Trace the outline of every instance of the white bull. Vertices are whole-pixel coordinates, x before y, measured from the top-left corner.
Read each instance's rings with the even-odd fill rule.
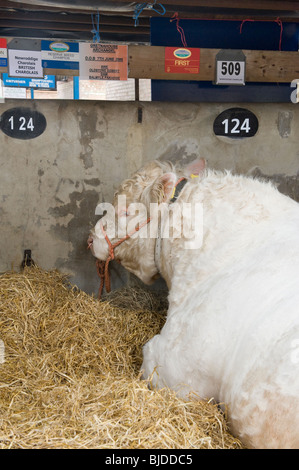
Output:
[[[130,271],[149,284],[160,272],[169,287],[169,308],[165,325],[159,334],[155,336],[143,347],[143,367],[145,379],[153,374],[153,383],[159,387],[167,386],[176,390],[180,396],[187,396],[191,390],[203,398],[212,398],[228,406],[228,421],[232,432],[241,439],[246,446],[256,448],[299,448],[299,204],[280,193],[270,184],[250,178],[205,169],[203,160],[198,160],[184,170],[187,180],[176,201],[171,202],[174,186],[183,173],[169,163],[151,162],[122,184],[115,196],[116,224],[123,230],[134,216],[129,205],[133,202],[142,203],[149,209],[151,203],[166,203],[171,207],[183,207],[184,203],[203,204],[203,223],[195,229],[202,234],[202,246],[186,247],[186,237],[156,237],[163,224],[163,211],[161,217],[161,227],[157,221],[160,211],[152,213],[149,223],[140,228],[139,233],[129,236],[115,250],[114,256]],[[108,245],[103,236],[102,223],[109,237],[110,221],[108,213],[95,227],[90,236],[89,243],[97,259],[106,260],[108,256]],[[141,237],[150,227],[154,227],[155,237]],[[128,204],[119,203],[118,195],[126,196]],[[198,173],[198,178],[187,177],[192,173]],[[112,242],[122,238],[116,234]]]

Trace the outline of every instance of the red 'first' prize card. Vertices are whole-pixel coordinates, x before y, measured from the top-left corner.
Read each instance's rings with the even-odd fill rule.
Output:
[[[199,73],[200,53],[200,48],[191,48],[165,47],[165,73],[178,73],[193,74]]]

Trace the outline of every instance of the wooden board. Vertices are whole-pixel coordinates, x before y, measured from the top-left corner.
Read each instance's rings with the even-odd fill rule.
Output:
[[[78,76],[79,74],[79,70],[61,69],[44,68],[43,71],[44,71],[44,75],[53,75],[58,76],[56,75],[63,76]]]
[[[139,79],[145,78],[149,79],[170,80],[211,81],[215,81],[215,58],[220,49],[200,49],[200,66],[198,74],[174,74],[165,72],[165,47],[157,46],[128,45],[128,77]],[[299,52],[243,50],[246,57],[246,82],[275,82],[288,83],[295,79],[299,79]],[[52,75],[79,76],[79,70],[44,69],[44,74]],[[8,68],[2,67],[0,72],[6,72]]]
[[[160,46],[140,46],[131,45],[128,52],[129,68],[129,78],[142,78],[168,80],[215,81],[215,58],[220,49],[200,49],[200,68],[198,74],[174,74],[165,72],[165,48]],[[250,82],[290,82],[299,77],[299,52],[242,50],[246,57],[246,76],[245,81]]]

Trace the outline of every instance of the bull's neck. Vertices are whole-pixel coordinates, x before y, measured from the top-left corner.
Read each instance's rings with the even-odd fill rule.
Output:
[[[171,289],[173,273],[173,269],[171,260],[172,259],[164,255],[164,253],[169,250],[165,243],[165,239],[164,242],[164,246],[161,251],[159,263],[158,263],[157,267],[161,275],[165,281],[169,290]],[[163,240],[162,243],[163,245]]]
[[[178,244],[179,240],[175,240],[171,237],[165,236],[165,232],[163,232],[164,224],[162,224],[166,222],[160,219],[157,222],[157,234],[155,244],[155,256],[154,254],[156,268],[166,282],[169,290],[171,288],[172,280],[175,269],[175,261],[173,258],[173,254],[172,250],[173,244]]]
[[[188,189],[184,189],[184,191],[180,196],[179,200],[171,200],[172,204],[165,204],[160,205],[157,212],[153,218],[157,227],[155,247],[155,264],[157,269],[165,280],[170,290],[174,273],[180,269],[181,260],[177,253],[182,253],[188,244],[188,231],[182,227],[186,223],[190,230],[192,225],[191,214],[187,211],[184,218],[184,203],[188,201],[191,193],[198,188],[192,184]],[[198,224],[201,224],[199,219]]]

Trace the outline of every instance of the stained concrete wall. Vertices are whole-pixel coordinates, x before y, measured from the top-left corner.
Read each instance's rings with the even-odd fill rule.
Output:
[[[87,292],[96,292],[99,284],[92,255],[86,248],[86,240],[91,226],[96,222],[95,209],[99,202],[110,201],[119,183],[146,162],[156,158],[188,161],[198,156],[206,157],[209,166],[218,169],[229,169],[236,173],[261,175],[273,179],[281,191],[299,201],[299,104],[252,104],[243,106],[255,113],[259,121],[259,130],[255,137],[237,141],[216,137],[213,133],[213,121],[219,113],[235,104],[152,103],[48,100],[32,101],[9,100],[0,105],[0,113],[15,106],[29,106],[43,113],[47,121],[47,128],[41,136],[31,140],[20,140],[9,137],[0,131],[0,209],[1,227],[0,250],[0,271],[6,271],[12,268],[18,269],[23,258],[23,249],[31,249],[33,259],[44,269],[56,268],[71,275],[71,281]],[[114,288],[128,281],[126,273],[114,266],[112,279]],[[138,107],[143,107],[142,123],[138,123]]]

